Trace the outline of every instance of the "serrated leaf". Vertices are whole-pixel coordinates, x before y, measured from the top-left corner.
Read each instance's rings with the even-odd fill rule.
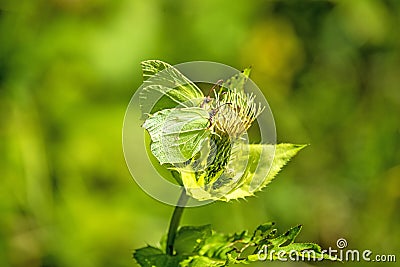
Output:
[[[293,243],[295,238],[296,238],[300,231],[302,227],[303,226],[299,225],[288,230],[287,232],[280,236],[269,240],[270,244],[271,244],[275,247],[280,247],[284,244],[288,245]]]
[[[271,238],[273,238],[276,233],[276,229],[272,228],[276,225],[275,224],[274,222],[269,222],[258,226],[254,232],[252,238],[250,239],[254,242],[259,242],[264,239]]]
[[[181,227],[177,233],[175,240],[174,247],[177,254],[184,254],[197,252],[203,245],[206,239],[211,236],[212,232],[211,229],[211,225],[205,225],[203,226],[187,226]]]
[[[180,169],[176,169],[181,173],[182,181],[189,195],[194,198],[200,200],[205,200],[209,199],[227,201],[253,196],[255,192],[260,191],[268,184],[272,181],[282,168],[302,149],[308,145],[282,144],[273,145],[265,144],[244,144],[233,150],[237,151],[228,163],[227,168],[232,172],[237,174],[242,170],[240,178],[228,179],[235,176],[229,176],[224,173],[221,175],[221,179],[225,177],[228,181],[217,188],[210,186],[207,189],[204,183],[205,178],[188,168]]]
[[[296,254],[300,260],[320,260],[324,259],[331,260],[337,260],[333,257],[330,257],[321,253],[321,249],[317,244],[309,243],[295,243],[294,240],[301,230],[301,226],[293,227],[283,234],[276,236],[276,230],[273,223],[266,223],[258,227],[251,236],[245,231],[238,234],[228,235],[214,233],[205,243],[203,247],[199,252],[200,256],[205,256],[213,260],[226,261],[225,265],[215,265],[218,266],[227,266],[227,264],[249,263],[262,260],[259,255],[260,249],[267,248],[271,252],[266,259],[271,260],[276,260],[282,258],[282,253],[284,253],[284,258],[287,258],[291,255]],[[192,256],[185,261],[191,262]],[[278,253],[280,253],[279,258],[278,257]]]
[[[240,183],[237,187],[228,194],[224,196],[221,200],[226,201],[243,198],[254,195],[255,192],[260,191],[273,180],[283,167],[302,149],[308,145],[282,144],[273,145],[261,144],[250,144],[249,160]],[[269,168],[267,176],[265,176],[265,170]]]
[[[135,259],[143,266],[161,267],[162,266],[186,266],[191,267],[212,266],[216,267],[221,266],[226,266],[234,264],[247,264],[256,261],[262,261],[267,260],[271,261],[284,259],[291,260],[294,256],[298,260],[326,260],[337,261],[336,258],[323,253],[319,245],[312,243],[295,243],[295,239],[301,230],[301,225],[293,227],[283,234],[277,235],[277,230],[274,223],[266,223],[257,227],[255,231],[250,235],[247,231],[231,234],[225,234],[212,231],[209,225],[203,226],[186,226],[181,228],[178,232],[176,243],[176,255],[172,256],[167,256],[159,249],[152,247],[147,247],[136,251],[134,255]],[[192,242],[197,238],[201,239],[201,242],[196,242]]]
[[[135,250],[133,254],[134,258],[140,266],[145,267],[174,267],[179,266],[180,262],[188,257],[182,255],[174,256],[167,255],[157,248],[149,246],[143,248]]]
[[[182,267],[218,267],[227,266],[225,260],[221,260],[209,258],[204,256],[200,256],[196,255],[196,256],[189,257],[189,258],[181,262],[180,265]]]

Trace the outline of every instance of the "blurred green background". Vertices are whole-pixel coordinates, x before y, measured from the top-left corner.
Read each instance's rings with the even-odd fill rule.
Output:
[[[230,232],[253,228],[266,221],[276,221],[281,230],[300,223],[305,225],[298,241],[315,241],[326,247],[335,246],[337,238],[346,238],[351,249],[370,249],[376,254],[396,254],[399,262],[400,232],[400,4],[397,0],[375,1],[232,1],[210,0],[195,1],[83,0],[3,1],[0,5],[0,176],[0,266],[94,266],[136,266],[130,255],[133,249],[149,244],[156,244],[167,228],[172,208],[156,201],[141,191],[129,174],[122,154],[121,133],[125,109],[132,95],[142,82],[140,61],[147,59],[160,59],[173,64],[196,60],[206,60],[224,63],[239,69],[252,65],[252,78],[263,91],[270,104],[276,120],[278,141],[312,144],[294,159],[265,191],[246,201],[213,204],[184,211],[183,224],[212,224],[216,230]],[[346,263],[346,266],[364,266],[366,263]],[[304,266],[304,263],[286,263],[290,266]],[[274,263],[269,266],[283,266],[284,263]],[[265,262],[253,266],[267,266]],[[388,263],[381,266],[396,266]]]

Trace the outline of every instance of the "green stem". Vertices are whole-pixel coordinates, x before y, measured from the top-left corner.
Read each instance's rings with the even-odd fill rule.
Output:
[[[183,189],[181,193],[180,197],[175,208],[172,216],[170,222],[167,238],[166,252],[169,256],[174,254],[174,243],[176,235],[177,230],[179,225],[182,214],[189,197],[187,195],[185,190]]]

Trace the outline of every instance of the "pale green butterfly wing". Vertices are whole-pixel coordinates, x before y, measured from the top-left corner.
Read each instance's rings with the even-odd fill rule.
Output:
[[[164,62],[157,60],[149,60],[141,62],[143,74],[145,80],[141,91],[139,95],[139,101],[142,112],[143,115],[152,114],[163,109],[166,109],[178,107],[194,107],[198,106],[204,98],[202,91],[192,82],[174,67]]]
[[[204,109],[196,107],[187,108],[167,109],[159,111],[148,117],[143,125],[150,135],[152,142],[150,147],[153,154],[161,164],[168,163],[174,164],[177,163],[183,163],[194,157],[201,149],[210,134],[209,125],[209,113]]]

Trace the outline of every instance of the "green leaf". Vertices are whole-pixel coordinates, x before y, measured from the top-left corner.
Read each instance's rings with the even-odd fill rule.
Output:
[[[271,261],[283,259],[291,260],[291,257],[297,257],[297,259],[306,261],[313,260],[327,260],[336,261],[336,258],[323,253],[319,245],[312,243],[296,243],[295,239],[301,230],[301,225],[295,226],[284,233],[279,235],[274,223],[266,223],[257,227],[255,231],[250,235],[247,231],[231,234],[225,234],[212,231],[209,225],[201,226],[186,226],[179,229],[175,243],[175,247],[176,255],[170,256],[163,253],[160,249],[148,246],[135,251],[134,257],[140,265],[144,267],[185,266],[193,267],[212,266],[216,267],[221,266],[226,266],[234,264],[246,264],[257,261],[262,261],[266,260]]]
[[[219,182],[222,178],[226,180],[220,187],[208,186],[204,183],[205,177],[195,171],[190,169],[190,165],[178,170],[181,175],[183,183],[189,195],[194,198],[200,200],[214,199],[215,200],[227,201],[253,196],[255,192],[260,191],[268,184],[272,181],[282,168],[302,149],[308,145],[282,144],[273,145],[265,144],[238,144],[237,147],[232,149],[234,151],[229,160],[226,168],[232,172],[229,177],[227,174],[220,174],[220,178],[214,178],[215,183]],[[243,169],[240,179],[232,179],[236,173]],[[266,175],[266,170],[270,169]]]
[[[274,222],[269,222],[258,226],[254,232],[253,235],[251,239],[255,242],[261,242],[261,240],[274,237],[274,236],[276,233],[276,229],[272,228],[276,225],[275,224]]]
[[[273,180],[283,167],[302,149],[308,145],[284,144],[270,145],[252,144],[250,146],[249,160],[240,183],[236,188],[226,195],[220,200],[228,201],[234,199],[244,198],[248,196],[252,196],[255,192],[260,191]],[[267,176],[264,175],[265,171],[269,166],[269,171]]]
[[[181,227],[176,236],[175,241],[174,247],[177,254],[181,254],[192,253],[197,252],[203,245],[206,239],[211,236],[212,232],[211,229],[211,225],[206,225],[202,226],[187,226]]]
[[[196,255],[197,256],[192,256],[185,260],[180,263],[180,266],[185,267],[216,267],[227,266],[225,260],[221,260],[209,258],[204,256],[200,256]]]
[[[152,141],[151,146],[151,150],[153,154],[161,164],[168,163],[181,163],[185,162],[193,157],[203,148],[204,142],[210,134],[209,125],[209,113],[202,108],[192,107],[193,108],[166,109],[149,116],[146,120],[142,127],[146,129],[149,133]]]
[[[192,82],[175,68],[167,63],[157,60],[148,60],[141,63],[143,74],[145,81],[139,96],[139,102],[144,117],[148,115],[148,113],[152,114],[160,110],[178,107],[197,107],[205,98],[201,90]]]
[[[140,266],[145,267],[178,267],[180,262],[188,257],[181,255],[177,256],[173,256],[167,255],[157,248],[149,246],[143,248],[135,250],[133,254],[134,258]]]
[[[302,227],[301,224],[290,229],[284,234],[268,241],[275,247],[279,247],[283,245],[284,244],[288,244],[286,245],[292,244],[299,233]]]

